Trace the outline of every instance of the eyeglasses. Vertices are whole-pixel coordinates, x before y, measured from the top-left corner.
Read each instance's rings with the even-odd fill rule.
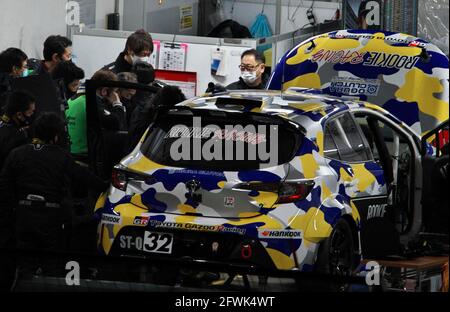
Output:
[[[254,66],[252,65],[246,65],[242,64],[238,65],[238,66],[241,71],[246,71],[244,70],[250,71],[254,71],[258,66],[262,64],[263,63],[258,63],[258,64]]]

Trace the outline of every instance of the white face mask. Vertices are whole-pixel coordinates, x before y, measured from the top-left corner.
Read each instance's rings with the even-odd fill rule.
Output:
[[[148,63],[150,63],[150,57],[141,57],[134,55],[132,57],[133,65],[134,65],[139,62]]]
[[[248,84],[252,84],[256,81],[258,77],[257,76],[256,71],[244,71],[246,72],[242,72],[241,76],[244,81]]]

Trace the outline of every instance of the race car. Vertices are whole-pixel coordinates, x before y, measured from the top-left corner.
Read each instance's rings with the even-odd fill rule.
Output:
[[[246,264],[256,267],[310,271],[319,263],[322,270],[331,273],[350,273],[359,263],[361,254],[395,254],[398,246],[391,235],[417,230],[414,220],[420,212],[415,203],[420,202],[421,152],[420,138],[405,124],[378,106],[359,101],[353,102],[312,92],[308,89],[292,88],[283,93],[267,91],[232,92],[226,95],[192,99],[165,111],[149,129],[133,152],[114,168],[111,189],[98,200],[96,212],[101,220],[98,229],[98,248],[103,254],[126,256],[161,256]]]
[[[98,199],[95,212],[100,220],[97,236],[98,250],[105,255],[182,258],[273,269],[351,275],[361,260],[396,255],[421,231],[431,229],[424,220],[443,220],[436,207],[448,207],[448,199],[434,192],[441,186],[436,181],[448,181],[446,177],[428,178],[448,163],[439,158],[448,146],[448,58],[437,48],[417,38],[401,34],[367,31],[338,31],[309,39],[288,52],[276,67],[267,91],[233,91],[190,99],[160,113],[131,154],[124,158],[113,170],[111,188]]]

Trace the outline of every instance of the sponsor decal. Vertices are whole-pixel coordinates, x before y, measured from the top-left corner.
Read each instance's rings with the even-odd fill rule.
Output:
[[[354,96],[366,95],[367,96],[377,96],[379,91],[380,85],[380,81],[376,79],[361,79],[349,77],[336,77],[332,79],[330,87],[330,91],[334,93],[339,93]]]
[[[298,238],[296,239],[302,238],[302,233],[301,231],[293,230],[259,230],[258,233],[258,237],[262,239],[269,239],[273,238],[280,239],[293,239]]]
[[[416,41],[411,41],[413,42],[409,43],[409,46],[412,47],[419,47],[424,48],[428,45],[422,42]]]
[[[133,222],[133,225],[145,226],[147,225],[150,218],[151,217],[145,217],[139,216],[141,217],[136,217]]]
[[[233,233],[243,235],[246,233],[246,230],[242,228],[234,227],[226,227],[222,225],[221,225],[217,227],[217,231],[219,232],[228,233]]]
[[[121,216],[116,215],[104,214],[103,214],[101,219],[101,223],[106,224],[118,225],[122,224],[122,220]]]
[[[387,204],[376,204],[374,205],[369,205],[368,210],[367,216],[367,220],[374,218],[381,218],[385,217]]]
[[[415,46],[410,44],[414,42],[421,44],[420,45],[426,46],[426,44],[418,42],[419,41],[413,41],[411,42],[411,39],[407,38],[392,37],[390,36],[387,37],[383,36],[368,34],[325,34],[318,37],[319,38],[340,39],[354,39],[383,40],[387,42],[397,43],[398,44],[400,43],[407,44],[411,46]]]
[[[369,57],[366,60],[363,65],[365,66],[376,67],[392,68],[401,69],[412,69],[416,65],[420,58],[420,56],[403,56],[396,54],[389,54],[380,52],[371,52]]]
[[[224,129],[221,129],[205,127],[203,128],[197,127],[175,126],[171,130],[166,136],[166,138],[185,138],[208,139],[218,139],[227,141],[240,142],[244,142],[249,144],[256,145],[266,141],[266,135],[262,133],[253,133],[257,130],[252,128],[253,132],[237,129],[233,126],[228,126]]]
[[[154,220],[149,220],[148,223],[151,227],[158,228],[180,229],[184,230],[197,231],[211,232],[230,233],[243,235],[247,232],[245,229],[236,227],[227,227],[223,225],[206,225],[187,223],[183,223],[169,222]]]
[[[354,65],[363,63],[364,66],[373,67],[393,68],[398,69],[412,69],[420,59],[420,56],[407,56],[396,54],[389,54],[381,52],[367,52],[363,53],[340,50],[336,51],[321,49],[311,57],[313,62],[322,62],[334,64],[344,64],[349,63]]]
[[[347,63],[354,64],[359,64],[363,62],[365,53],[363,54],[358,52],[344,51],[342,50],[336,51],[321,49],[311,57],[313,62],[323,62],[335,64],[343,64]]]
[[[173,174],[183,174],[197,176],[195,175],[213,176],[226,178],[223,172],[213,171],[202,170],[184,169],[169,169],[168,174],[172,175]]]
[[[234,208],[235,206],[235,198],[233,197],[224,197],[224,206],[227,208]]]

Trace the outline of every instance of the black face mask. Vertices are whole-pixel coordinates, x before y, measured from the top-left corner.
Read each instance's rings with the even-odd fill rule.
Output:
[[[77,93],[78,92],[74,92],[70,91],[67,87],[66,92],[66,96],[67,98],[65,99],[69,100],[73,98]]]
[[[29,126],[34,122],[35,118],[35,114],[31,115],[32,116],[27,116],[24,114],[23,113],[24,120],[20,120],[21,126]]]

